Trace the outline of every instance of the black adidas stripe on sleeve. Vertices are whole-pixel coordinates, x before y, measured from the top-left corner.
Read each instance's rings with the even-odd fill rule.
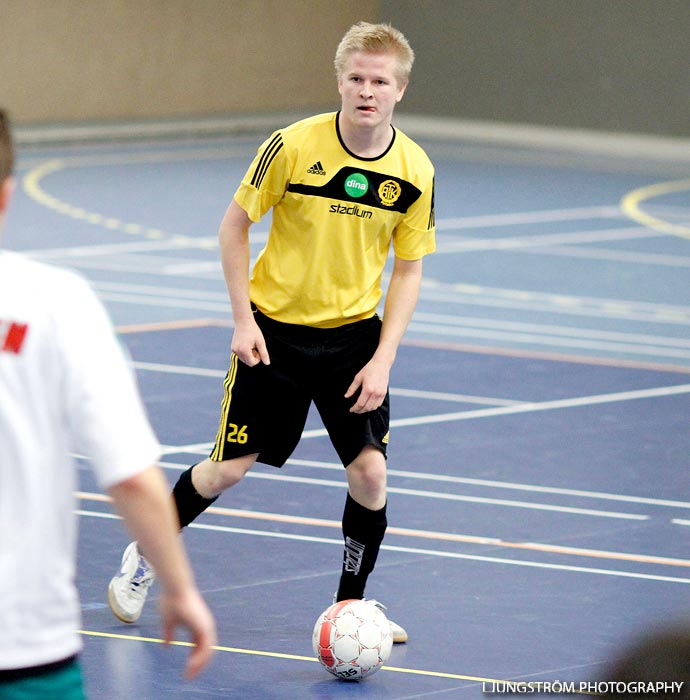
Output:
[[[251,182],[252,186],[259,188],[272,161],[283,146],[281,133],[277,133],[271,140],[266,147],[258,163],[253,175]]]

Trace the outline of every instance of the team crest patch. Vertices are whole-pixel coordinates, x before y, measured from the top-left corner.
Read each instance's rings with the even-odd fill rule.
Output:
[[[378,189],[378,194],[382,204],[385,206],[392,206],[397,201],[401,194],[402,190],[398,182],[389,179],[382,182]]]

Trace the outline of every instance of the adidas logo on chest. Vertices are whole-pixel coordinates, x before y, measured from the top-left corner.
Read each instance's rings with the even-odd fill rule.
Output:
[[[320,161],[315,162],[307,171],[308,174],[312,174],[324,176],[327,175]]]

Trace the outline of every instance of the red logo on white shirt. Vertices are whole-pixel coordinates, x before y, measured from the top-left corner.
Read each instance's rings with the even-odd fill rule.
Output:
[[[25,324],[0,320],[0,352],[8,352],[16,354],[20,354],[28,329],[28,324]]]

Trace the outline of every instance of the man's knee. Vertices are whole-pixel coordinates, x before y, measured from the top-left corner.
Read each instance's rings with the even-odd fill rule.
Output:
[[[219,462],[206,459],[195,466],[192,472],[192,481],[195,488],[201,495],[208,498],[216,496],[239,482],[256,461],[258,455],[252,454],[241,457]]]
[[[350,494],[357,503],[372,510],[377,510],[385,505],[386,499],[386,463],[385,458],[379,450],[372,446],[366,446],[355,459],[348,465],[346,470]]]

